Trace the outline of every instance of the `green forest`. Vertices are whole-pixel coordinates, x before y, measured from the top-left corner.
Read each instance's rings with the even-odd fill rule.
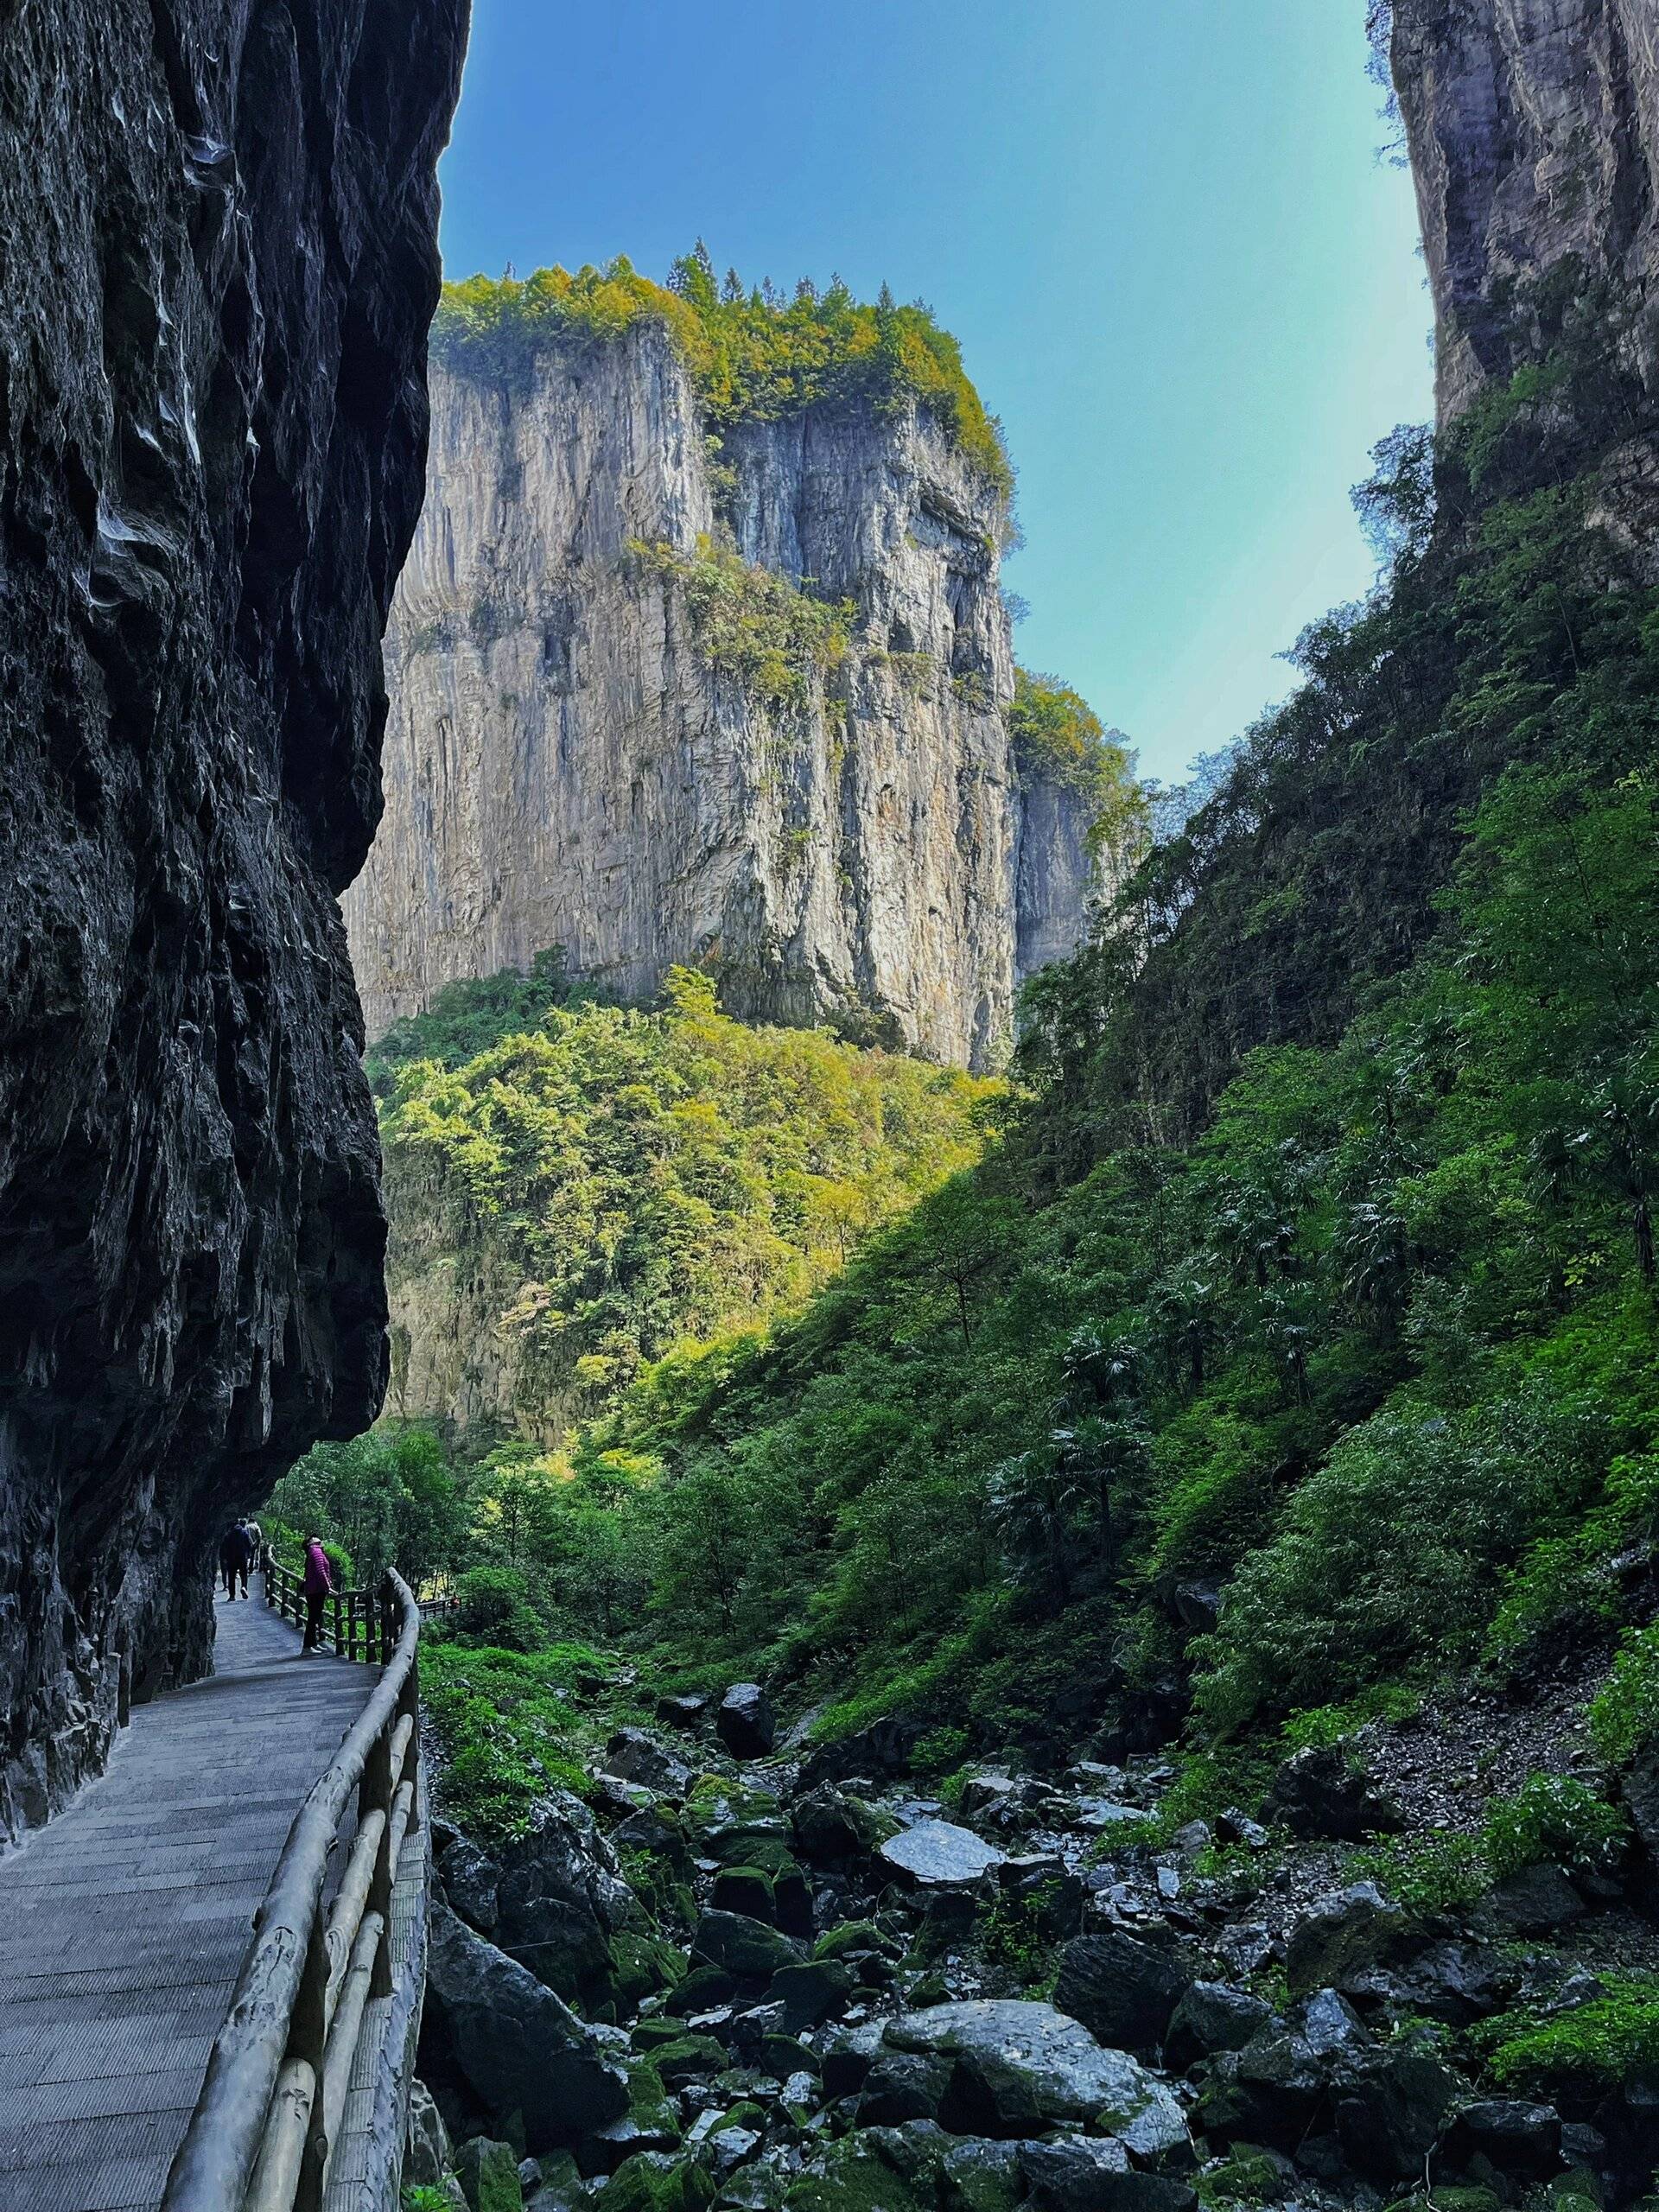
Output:
[[[1659,1633],[1632,1627],[1619,1563],[1659,1536],[1654,1205],[1659,1191],[1659,592],[1608,511],[1605,474],[1637,401],[1591,311],[1559,316],[1547,358],[1489,395],[1447,440],[1397,435],[1358,499],[1387,562],[1375,595],[1315,625],[1297,645],[1301,688],[1246,736],[1215,796],[1144,858],[1092,947],[1033,983],[1005,1091],[880,1061],[882,1106],[933,1117],[911,1154],[815,1165],[830,1094],[804,1090],[754,1158],[755,1090],[781,1033],[751,1049],[691,979],[673,985],[667,1017],[604,1013],[606,1120],[626,1120],[649,1022],[691,1022],[700,1039],[682,1102],[639,1109],[754,1193],[716,1256],[696,1175],[628,1137],[599,1169],[618,1179],[590,1205],[586,1166],[555,1209],[532,1194],[548,1135],[521,1117],[524,1077],[595,1012],[554,1013],[535,1028],[512,983],[473,987],[388,1042],[378,1065],[389,1156],[429,1147],[476,1206],[537,1213],[523,1230],[595,1266],[607,1206],[655,1254],[625,1287],[584,1279],[553,1301],[603,1372],[585,1414],[551,1454],[509,1440],[445,1471],[467,1640],[516,1649],[625,1641],[664,1682],[760,1674],[829,1738],[895,1712],[925,1727],[922,1765],[942,1776],[988,1747],[1058,1751],[1084,1713],[1132,1744],[1185,1740],[1179,1812],[1234,1797],[1251,1762],[1429,1690],[1452,1669],[1511,1681],[1566,1649],[1618,1656],[1593,1716],[1608,1757],[1624,1758],[1659,1726]],[[696,1262],[664,1292],[677,1263],[665,1216],[690,1205]],[[862,1067],[849,1048],[803,1034],[798,1050]],[[341,1450],[322,1446],[289,1483],[313,1485]],[[393,1461],[410,1443],[385,1432],[358,1450]],[[723,1312],[709,1284],[753,1272]]]

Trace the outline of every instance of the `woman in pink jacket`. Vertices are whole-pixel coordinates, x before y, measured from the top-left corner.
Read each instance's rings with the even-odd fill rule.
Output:
[[[321,1537],[313,1534],[307,1541],[302,1586],[306,1603],[306,1622],[303,1650],[308,1652],[321,1647],[322,1641],[322,1618],[324,1600],[333,1591],[332,1573]]]

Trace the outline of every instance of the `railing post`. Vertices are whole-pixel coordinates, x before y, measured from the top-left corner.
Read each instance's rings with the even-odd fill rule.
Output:
[[[323,2103],[320,2090],[322,2077],[327,2026],[326,2000],[330,1963],[324,1939],[324,1922],[320,1913],[313,1925],[308,1946],[305,1969],[292,2014],[288,2056],[305,2059],[311,2066],[320,2089],[312,2107],[302,2164],[294,2200],[295,2212],[321,2212],[323,2181],[328,2148],[323,2121]]]

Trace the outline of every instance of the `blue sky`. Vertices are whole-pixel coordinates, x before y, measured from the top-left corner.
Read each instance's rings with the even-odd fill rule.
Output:
[[[968,368],[1008,433],[1026,540],[1007,577],[1032,610],[1015,634],[1020,658],[1075,683],[1139,745],[1143,770],[1173,779],[1195,753],[1223,745],[1294,680],[1276,657],[1324,607],[1365,589],[1372,566],[1346,498],[1377,437],[1430,411],[1429,317],[1408,179],[1376,159],[1377,92],[1366,79],[1362,0],[843,0],[830,10],[779,0],[616,0],[582,9],[535,0],[479,0],[455,137],[443,166],[445,264],[450,276],[628,256],[657,277],[697,233],[748,281],[842,275],[860,294],[925,299],[962,341]]]

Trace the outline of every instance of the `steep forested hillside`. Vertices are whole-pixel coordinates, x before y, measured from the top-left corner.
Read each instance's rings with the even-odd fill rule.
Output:
[[[776,2015],[788,2031],[742,2080],[743,2206],[1192,2210],[1206,2200],[1370,2206],[1422,2178],[1465,2211],[1637,2198],[1649,2173],[1659,1958],[1648,1906],[1659,1838],[1659,564],[1650,484],[1656,426],[1608,301],[1528,302],[1548,342],[1440,438],[1398,433],[1360,499],[1387,563],[1376,592],[1300,639],[1301,689],[1245,737],[1213,793],[1147,856],[1091,947],[1029,986],[1012,1087],[985,1154],[874,1172],[888,1195],[813,1272],[796,1150],[823,1141],[823,1081],[789,1107],[783,1155],[772,1158],[779,1065],[852,1070],[842,1046],[741,1031],[687,978],[665,1015],[564,1015],[454,1070],[404,1068],[385,1121],[393,1166],[426,1147],[483,1205],[531,1122],[525,1084],[583,1039],[583,1105],[538,1099],[536,1147],[558,1131],[557,1200],[512,1233],[582,1274],[607,1249],[591,1176],[610,1173],[620,1252],[653,1253],[705,1147],[765,1199],[667,1238],[695,1331],[617,1329],[619,1289],[546,1295],[555,1325],[609,1368],[554,1453],[524,1442],[434,1491],[434,1442],[387,1440],[353,1468],[323,1451],[294,1477],[293,1507],[341,1516],[353,1489],[403,1496],[406,1544],[462,1565],[458,1626],[428,1662],[450,1809],[510,1877],[582,1795],[613,1828],[652,1930],[683,1932],[691,1961],[613,1941],[577,1988],[719,2115],[714,2075]],[[1159,2056],[1172,2133],[1137,2150],[1123,2113],[1000,2104],[971,2037],[1062,2037]],[[566,1128],[614,1119],[661,1021],[685,1103],[652,1098],[647,1130],[568,1177]],[[652,2173],[703,2202],[709,2161],[674,2121]],[[1058,2115],[1060,2136],[1014,2146],[982,2200],[952,2163]],[[737,1262],[781,1205],[797,1241],[775,1276]],[[718,1732],[677,1753],[639,1723],[696,1729],[732,1679]],[[767,1690],[795,1728],[758,1785],[729,1768],[773,1746]],[[453,2108],[499,2120],[493,2076],[474,2066]],[[765,2067],[800,2067],[798,2106],[765,2108]],[[887,1061],[863,1075],[886,1100],[924,1081]],[[477,1895],[467,1835],[450,1853]]]

